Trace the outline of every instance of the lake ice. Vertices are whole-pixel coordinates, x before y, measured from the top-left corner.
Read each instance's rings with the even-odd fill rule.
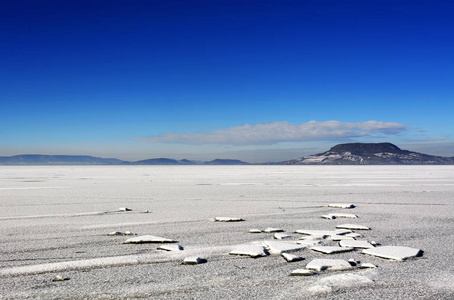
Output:
[[[309,290],[334,279],[342,281],[341,288],[327,289],[331,294],[317,294],[317,299],[366,299],[372,294],[388,299],[454,299],[452,280],[454,255],[449,246],[453,244],[454,166],[57,166],[10,167],[3,165],[0,169],[0,254],[0,294],[6,299],[114,299],[137,298],[170,299],[283,299],[299,299],[308,297]],[[231,250],[259,248],[264,240],[277,244],[281,240],[272,240],[274,233],[250,234],[249,229],[283,228],[287,233],[303,230],[295,239],[311,232],[318,238],[321,234],[333,236],[342,232],[335,226],[344,225],[345,219],[325,220],[319,216],[339,212],[339,208],[327,206],[335,203],[354,204],[347,212],[360,216],[360,223],[372,229],[359,231],[361,235],[351,234],[359,240],[380,241],[381,247],[394,246],[423,249],[423,256],[399,262],[365,254],[360,250],[344,253],[329,254],[330,259],[363,261],[380,267],[376,269],[354,267],[344,276],[345,271],[325,272],[309,277],[288,275],[295,269],[304,269],[308,262],[326,258],[327,254],[301,249],[291,253],[306,259],[290,263],[278,255],[269,255],[254,259],[229,254]],[[138,237],[150,235],[172,239],[185,246],[182,251],[161,251],[162,243],[124,244],[127,237],[121,234],[109,236],[111,232],[132,232]],[[181,265],[185,258],[202,257],[208,262],[192,267]],[[373,282],[357,287],[347,278],[361,278],[354,275],[373,278]],[[209,222],[215,216],[239,217],[245,222]],[[321,240],[326,247],[337,246],[338,242],[327,238]],[[57,276],[71,280],[52,281]],[[126,207],[131,211],[118,211]]]

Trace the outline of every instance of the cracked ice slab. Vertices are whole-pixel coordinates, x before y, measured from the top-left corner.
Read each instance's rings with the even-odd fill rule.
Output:
[[[413,248],[401,246],[382,246],[363,250],[362,253],[371,255],[379,257],[402,261],[414,257],[419,257],[423,255],[423,251],[420,249]]]
[[[332,246],[314,246],[309,249],[319,252],[321,252],[327,254],[339,253],[344,252],[352,251],[355,249],[351,248],[342,247]]]
[[[244,221],[244,219],[236,217],[216,217],[212,219],[212,221],[217,222],[237,222]]]
[[[290,252],[302,250],[306,248],[307,248],[307,246],[299,244],[287,242],[273,241],[264,241],[263,244],[269,251],[270,253],[277,254],[281,254],[286,252]]]
[[[336,227],[336,228],[341,229],[358,230],[370,230],[370,228],[366,226],[358,224],[342,224],[337,226]]]
[[[242,245],[237,248],[233,250],[228,254],[232,255],[247,256],[254,258],[261,257],[269,255],[268,254],[263,246],[259,245]]]
[[[330,203],[332,204],[328,204],[328,207],[338,208],[349,209],[353,208],[356,206],[350,203]]]
[[[349,270],[353,268],[350,264],[350,263],[342,259],[314,259],[306,265],[306,269],[309,269],[317,271],[330,270]]]
[[[125,241],[124,244],[128,244],[133,243],[133,244],[150,243],[175,243],[178,241],[170,239],[156,236],[149,235],[145,235],[143,236],[142,236],[131,238]]]
[[[374,248],[374,245],[366,241],[352,240],[341,240],[338,244],[342,247],[361,248]]]

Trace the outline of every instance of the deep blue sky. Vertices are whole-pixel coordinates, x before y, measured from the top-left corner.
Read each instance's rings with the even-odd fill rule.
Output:
[[[337,143],[391,141],[402,148],[433,154],[454,156],[454,1],[342,1],[338,0],[290,1],[172,1],[168,1],[0,0],[0,155],[31,153],[54,154],[83,154],[132,160],[160,157],[200,159],[237,158],[249,161],[283,160],[323,151]]]

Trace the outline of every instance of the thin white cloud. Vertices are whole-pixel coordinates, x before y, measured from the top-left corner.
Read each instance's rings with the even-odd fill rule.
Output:
[[[261,123],[252,125],[248,124],[219,130],[190,133],[167,132],[162,134],[145,138],[136,138],[136,140],[144,141],[154,143],[167,143],[190,144],[198,145],[205,144],[242,145],[272,144],[286,142],[322,141],[355,138],[357,137],[397,135],[407,130],[407,126],[400,123],[375,121],[359,122],[352,122],[326,121],[323,122],[311,121],[306,123],[296,124],[285,122]]]

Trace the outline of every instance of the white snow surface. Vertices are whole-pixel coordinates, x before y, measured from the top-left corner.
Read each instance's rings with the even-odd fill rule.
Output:
[[[449,245],[454,245],[452,214],[454,210],[454,166],[303,166],[1,166],[0,171],[0,299],[214,299],[354,299],[454,299],[454,290],[452,286],[454,253]],[[380,266],[376,269],[351,268],[347,273],[373,278],[375,283],[335,288],[328,294],[322,293],[311,294],[308,289],[332,275],[340,275],[345,271],[323,272],[308,278],[289,276],[291,272],[316,259],[327,258],[325,254],[305,249],[295,253],[304,257],[303,261],[291,263],[274,254],[255,259],[227,254],[243,245],[262,245],[257,239],[272,239],[272,234],[248,234],[250,228],[283,228],[290,233],[298,229],[330,231],[330,236],[340,233],[334,229],[342,220],[321,220],[320,215],[332,213],[336,210],[327,206],[331,203],[354,203],[357,207],[348,211],[359,215],[361,222],[373,229],[361,231],[362,239],[379,241],[383,245],[372,250],[394,245],[424,250],[424,256],[399,262],[357,252],[330,254],[329,258],[347,260],[351,258]],[[184,251],[161,251],[156,249],[163,244],[123,244],[127,237],[120,235],[109,236],[108,232],[126,230],[142,235],[152,234],[177,240],[184,246]],[[244,218],[244,222],[219,223],[206,221],[214,216],[231,216]],[[193,267],[181,265],[184,259],[192,256],[207,258],[207,262]],[[336,245],[335,241],[324,239],[326,246]],[[118,212],[119,207],[133,208],[128,212]],[[69,280],[52,282],[57,275]]]

